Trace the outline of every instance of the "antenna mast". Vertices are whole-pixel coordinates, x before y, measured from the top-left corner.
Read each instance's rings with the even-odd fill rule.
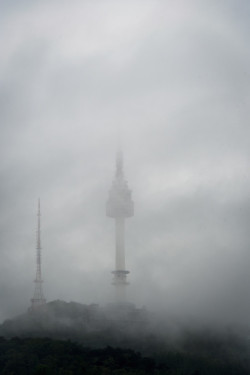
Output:
[[[31,309],[34,310],[38,307],[43,305],[47,302],[46,301],[43,294],[42,286],[43,280],[42,281],[41,264],[41,220],[40,203],[40,199],[38,199],[38,211],[37,215],[38,219],[37,228],[37,236],[36,257],[36,277],[34,281],[35,283],[35,289],[33,297],[31,300]]]

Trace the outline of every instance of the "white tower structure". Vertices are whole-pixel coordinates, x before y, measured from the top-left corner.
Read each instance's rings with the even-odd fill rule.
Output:
[[[41,223],[40,202],[40,198],[38,201],[38,211],[37,215],[38,217],[37,232],[37,236],[36,257],[36,277],[34,281],[35,283],[35,288],[33,297],[31,300],[31,309],[34,310],[38,307],[43,305],[47,302],[46,301],[43,294],[42,286],[43,280],[42,281],[41,262],[41,228],[40,230],[41,224]]]
[[[126,270],[125,261],[125,219],[134,216],[134,204],[131,197],[131,191],[128,187],[123,172],[123,156],[121,151],[118,151],[116,157],[116,168],[115,177],[111,188],[109,192],[109,195],[106,207],[106,212],[107,216],[115,219],[115,269],[112,273],[114,274],[113,283],[116,289],[116,302],[121,303],[126,302],[126,295],[127,275],[130,272]]]

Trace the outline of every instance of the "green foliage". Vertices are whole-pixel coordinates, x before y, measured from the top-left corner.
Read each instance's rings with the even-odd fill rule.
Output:
[[[133,307],[124,315],[112,308],[106,312],[95,305],[90,306],[60,301],[48,303],[46,310],[24,314],[12,320],[5,321],[0,327],[0,335],[6,338],[0,338],[0,375],[22,374],[29,375],[49,374],[68,375],[145,375],[250,375],[250,343],[248,335],[248,327],[226,327],[215,330],[202,327],[198,328],[183,325],[177,335],[169,335],[167,321],[145,320],[142,311],[137,317]]]
[[[81,374],[92,375],[96,374],[101,375],[129,375],[140,374],[138,375],[148,374],[147,369],[151,369],[153,375],[156,366],[152,359],[142,358],[140,354],[130,350],[115,349],[110,347],[103,349],[93,350],[79,346],[81,345],[66,341],[52,340],[47,338],[41,339],[27,339],[14,338],[10,340],[1,339],[0,346],[0,374],[7,375],[15,374],[22,375],[48,375],[52,374],[65,375],[76,375]]]
[[[163,348],[161,352],[154,358],[144,357],[139,353],[129,349],[113,348],[109,346],[102,349],[95,349],[85,348],[78,344],[67,341],[54,340],[47,338],[15,338],[8,340],[0,337],[0,375],[7,375],[84,375],[188,375],[245,375],[249,374],[246,364],[215,355],[214,348],[219,343],[211,344],[213,342],[201,344],[200,339],[193,337],[190,346],[190,350],[169,351]],[[195,348],[199,341],[199,350]]]

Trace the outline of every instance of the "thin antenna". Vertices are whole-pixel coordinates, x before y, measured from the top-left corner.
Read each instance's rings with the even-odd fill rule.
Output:
[[[36,257],[36,277],[34,281],[35,283],[35,289],[33,298],[31,300],[32,306],[31,304],[31,309],[34,310],[43,305],[47,302],[46,301],[43,294],[42,286],[43,280],[42,281],[41,262],[41,220],[40,201],[40,197],[38,200],[38,211],[37,215],[38,219],[37,224],[37,236]]]
[[[116,136],[117,148],[117,152],[121,151],[119,152],[121,152],[122,148],[122,142],[121,129],[118,125],[117,128]]]
[[[121,133],[121,129],[119,125],[118,125],[116,129],[116,145],[117,149],[116,154],[116,174],[115,172],[116,179],[122,179],[124,178],[123,173],[123,149]]]
[[[116,179],[123,179],[124,175],[123,177],[123,155],[122,151],[117,151],[116,158]]]

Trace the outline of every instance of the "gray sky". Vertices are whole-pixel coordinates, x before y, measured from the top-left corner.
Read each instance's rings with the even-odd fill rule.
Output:
[[[44,291],[47,300],[61,299],[86,303],[112,301],[111,271],[114,267],[114,222],[105,216],[105,205],[113,177],[118,131],[122,134],[125,171],[135,204],[135,216],[127,221],[126,254],[130,285],[128,289],[131,300],[140,305],[155,306],[180,313],[214,319],[241,320],[250,316],[250,254],[249,147],[250,51],[249,46],[250,24],[250,6],[248,1],[199,0],[59,1],[0,1],[0,125],[1,129],[0,146],[1,201],[0,220],[0,320],[19,313],[29,306],[33,291],[37,198],[41,197]]]

